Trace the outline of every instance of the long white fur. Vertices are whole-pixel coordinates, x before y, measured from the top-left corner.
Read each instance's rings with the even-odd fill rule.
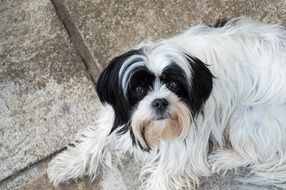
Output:
[[[77,139],[81,141],[75,147],[71,147],[53,159],[49,166],[48,173],[50,179],[55,185],[87,174],[93,178],[97,175],[99,166],[103,167],[103,171],[112,168],[116,168],[125,152],[131,152],[137,160],[141,161],[143,165],[141,175],[142,182],[141,189],[180,189],[184,188],[193,189],[198,187],[201,176],[207,176],[214,172],[224,171],[242,166],[248,166],[251,171],[251,175],[243,179],[244,182],[260,185],[272,185],[286,189],[286,30],[281,26],[262,23],[243,17],[233,19],[221,28],[213,28],[203,25],[196,26],[177,36],[157,43],[144,45],[146,55],[149,59],[147,66],[152,71],[159,74],[166,65],[166,55],[170,54],[181,63],[180,67],[187,71],[188,67],[185,63],[185,53],[196,57],[209,65],[209,69],[215,77],[212,92],[204,107],[204,115],[198,115],[195,121],[191,123],[186,139],[176,139],[172,141],[161,140],[149,153],[143,152],[137,147],[133,146],[128,133],[121,136],[114,133],[108,136],[114,116],[113,110],[108,105],[103,108],[103,116],[96,126],[91,127],[81,132]],[[214,141],[214,151],[210,153],[208,145],[210,139]],[[115,180],[110,180],[109,184],[116,184]],[[190,78],[192,78],[192,73],[187,73]]]

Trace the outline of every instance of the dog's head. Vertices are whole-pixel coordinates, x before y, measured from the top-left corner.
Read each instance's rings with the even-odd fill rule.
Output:
[[[101,102],[109,104],[113,107],[115,114],[114,123],[111,132],[118,128],[117,132],[122,134],[129,131],[134,143],[139,145],[141,149],[148,151],[160,139],[170,140],[176,138],[185,136],[193,119],[202,109],[204,103],[210,95],[212,88],[212,75],[205,64],[198,59],[189,55],[182,49],[173,45],[162,43],[157,45],[145,46],[139,49],[130,51],[113,59],[98,79],[96,89]]]

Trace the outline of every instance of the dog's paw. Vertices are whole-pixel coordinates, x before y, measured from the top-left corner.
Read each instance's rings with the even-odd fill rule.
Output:
[[[77,156],[70,154],[66,152],[62,152],[64,153],[61,153],[57,156],[49,163],[47,172],[50,183],[51,182],[56,186],[61,183],[68,181],[68,180],[77,178],[82,176],[85,174],[86,170],[84,166],[83,160],[82,160]]]
[[[215,173],[221,173],[225,174],[228,170],[237,168],[248,164],[238,153],[232,150],[218,150],[220,151],[215,151],[214,153],[209,156],[208,155],[208,160],[211,167],[212,172]]]

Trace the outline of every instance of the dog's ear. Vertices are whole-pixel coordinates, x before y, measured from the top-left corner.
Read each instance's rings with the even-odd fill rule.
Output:
[[[112,60],[102,73],[100,75],[97,81],[96,86],[96,91],[98,95],[101,102],[105,104],[106,103],[113,105],[115,102],[115,93],[119,91],[120,90],[119,87],[120,86],[119,79],[119,71],[121,67],[122,63],[119,57],[116,57],[116,58]]]
[[[139,50],[131,50],[117,57],[116,57],[112,60],[101,74],[98,79],[96,85],[96,90],[101,102],[103,103],[107,103],[113,105],[116,103],[118,98],[122,98],[123,94],[123,89],[120,82],[119,75],[120,70],[122,65],[126,59],[135,54],[138,54]]]
[[[187,56],[189,62],[191,66],[191,71],[192,75],[191,80],[191,86],[189,94],[191,103],[190,101],[192,111],[194,115],[198,114],[202,109],[204,104],[209,97],[211,93],[213,85],[213,78],[214,78],[211,72],[208,68],[207,65],[197,58],[193,57]]]
[[[129,58],[131,56],[135,54],[138,54],[139,50],[132,50],[119,56],[113,59],[101,74],[98,79],[96,85],[96,91],[99,97],[100,101],[104,104],[108,104],[112,106],[115,113],[115,118],[113,127],[111,131],[112,132],[118,127],[123,125],[127,123],[129,120],[129,116],[130,106],[126,96],[124,96],[123,88],[121,84],[121,80],[119,74],[121,68],[125,60]]]

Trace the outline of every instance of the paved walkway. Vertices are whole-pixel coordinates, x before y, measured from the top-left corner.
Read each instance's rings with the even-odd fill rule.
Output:
[[[0,5],[0,189],[54,189],[52,185],[48,183],[45,172],[47,164],[52,157],[63,149],[73,138],[78,130],[95,122],[99,106],[99,102],[94,90],[94,84],[99,74],[111,58],[130,49],[145,40],[156,40],[173,35],[194,24],[201,23],[213,23],[220,18],[230,18],[235,16],[246,15],[262,21],[282,24],[286,24],[286,0],[239,0],[177,0],[173,1],[157,0],[116,1],[112,0],[88,0],[84,1],[72,0],[1,0]],[[230,189],[230,185],[234,183],[232,174],[224,178],[217,176],[208,180],[202,189]],[[132,162],[126,161],[123,175],[129,185],[130,189],[136,189],[136,179],[138,166]],[[96,181],[91,183],[87,178],[61,187],[57,189],[100,189],[100,183]]]

